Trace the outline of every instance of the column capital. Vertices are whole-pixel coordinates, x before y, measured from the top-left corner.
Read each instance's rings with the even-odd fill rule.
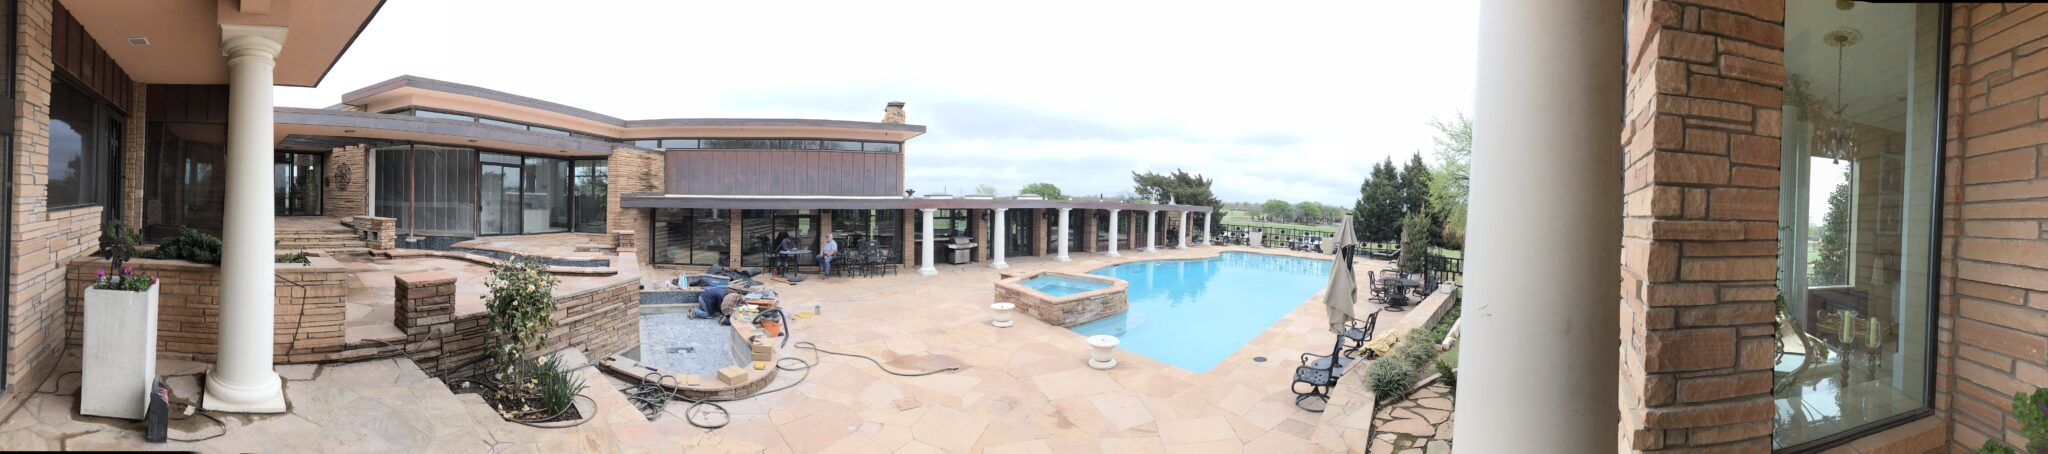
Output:
[[[242,59],[254,58],[274,64],[274,57],[281,51],[288,31],[287,27],[237,24],[221,24],[223,55],[227,56],[231,65]]]
[[[918,208],[919,211],[926,214],[930,214],[937,210],[936,208]]]
[[[1061,208],[1056,208],[1063,213],[1070,211],[1073,208],[1067,207],[1059,207]]]

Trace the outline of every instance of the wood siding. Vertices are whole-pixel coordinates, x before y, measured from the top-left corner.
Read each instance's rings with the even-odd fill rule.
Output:
[[[815,195],[838,196],[889,196],[902,194],[904,173],[903,155],[899,153],[790,150],[672,150],[666,152],[665,193],[703,195]]]
[[[131,100],[132,80],[61,4],[55,4],[52,26],[51,57],[59,70],[83,83],[88,89],[126,113],[131,113]]]
[[[227,120],[228,89],[227,85],[150,85],[146,93],[147,99],[145,103],[148,120],[154,122],[173,122],[225,124]]]

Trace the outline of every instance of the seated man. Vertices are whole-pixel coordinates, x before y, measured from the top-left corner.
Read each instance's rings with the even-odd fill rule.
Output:
[[[836,256],[839,250],[838,245],[834,239],[832,234],[828,233],[824,236],[817,259],[821,267],[821,276],[829,279],[831,270],[831,262]]]
[[[713,318],[723,314],[723,303],[728,295],[727,287],[715,286],[706,289],[698,296],[698,305],[692,312],[693,318]]]

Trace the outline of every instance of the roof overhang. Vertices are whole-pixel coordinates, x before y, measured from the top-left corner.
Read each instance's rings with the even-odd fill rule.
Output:
[[[316,87],[381,7],[384,0],[60,0],[63,5],[122,68],[137,82],[156,84],[224,84],[228,82],[227,63],[221,47],[223,23],[288,27],[284,46],[276,58],[275,85]],[[134,37],[148,38],[149,45],[130,45],[127,40]]]
[[[988,209],[996,208],[1015,209],[1038,209],[1057,208],[1150,211],[1182,211],[1202,213],[1214,212],[1214,207],[1192,205],[1086,201],[976,198],[916,198],[894,197],[820,196],[733,196],[636,193],[622,195],[620,205],[624,208],[731,209]]]
[[[293,136],[360,138],[366,143],[403,141],[544,155],[576,157],[606,156],[614,150],[616,144],[591,138],[555,135],[462,121],[397,115],[317,109],[280,107],[274,110],[276,145],[283,145]]]

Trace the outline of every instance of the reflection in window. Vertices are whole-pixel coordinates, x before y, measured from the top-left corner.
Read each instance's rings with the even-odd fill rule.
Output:
[[[226,125],[215,123],[149,122],[146,132],[143,221],[142,232],[146,239],[153,241],[174,236],[182,226],[215,235],[222,234],[225,190],[225,155]]]
[[[422,145],[397,145],[375,149],[375,187],[377,216],[396,218],[401,232],[408,235],[469,237],[477,235],[478,153],[472,149]]]
[[[280,152],[275,154],[273,165],[274,214],[281,216],[311,216],[320,214],[322,190],[322,156],[317,154]]]
[[[854,253],[870,254],[882,262],[897,262],[901,260],[901,210],[832,210],[832,233],[843,253]]]
[[[573,178],[575,201],[575,216],[574,231],[587,233],[606,233],[607,200],[608,190],[607,162],[602,160],[575,160]]]
[[[48,206],[54,209],[89,205],[102,203],[102,185],[110,182],[105,168],[108,157],[99,145],[108,138],[98,133],[95,119],[99,102],[84,91],[67,82],[52,83],[49,112],[50,118],[48,180]]]
[[[652,236],[653,262],[668,264],[709,265],[715,264],[730,266],[726,259],[729,254],[730,226],[729,210],[693,209],[656,209],[654,215],[654,226]]]
[[[1890,418],[1929,409],[1932,275],[1930,254],[1935,237],[1934,178],[1939,170],[1935,126],[1942,103],[1938,98],[1939,5],[1855,3],[1850,10],[1837,9],[1834,2],[1787,2],[1785,59],[1788,78],[1783,107],[1781,181],[1779,287],[1783,296],[1774,369],[1775,445],[1783,449],[1868,429]]]

